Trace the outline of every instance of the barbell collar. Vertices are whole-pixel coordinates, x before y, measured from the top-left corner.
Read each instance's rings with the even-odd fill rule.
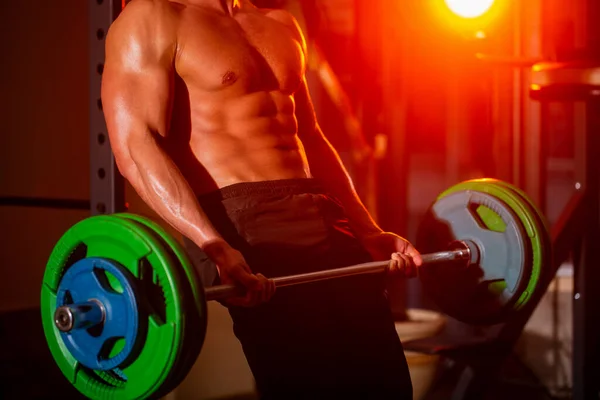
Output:
[[[351,276],[385,272],[389,267],[391,260],[385,261],[377,261],[358,264],[350,266],[289,276],[277,277],[272,279],[276,287],[282,287],[314,282]],[[474,244],[470,244],[462,241],[452,243],[453,250],[444,251],[426,254],[421,255],[423,266],[444,263],[449,263],[459,261],[464,261],[461,265],[466,266],[470,265],[477,248]],[[207,301],[216,300],[223,300],[232,297],[244,295],[244,289],[234,285],[218,285],[211,287],[205,288],[205,296]]]
[[[57,328],[62,332],[68,333],[75,329],[86,329],[104,322],[105,318],[105,311],[104,307],[100,301],[93,299],[89,301],[81,303],[66,305],[57,308],[54,317],[54,321]]]

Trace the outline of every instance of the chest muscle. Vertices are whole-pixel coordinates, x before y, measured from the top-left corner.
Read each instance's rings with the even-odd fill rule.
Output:
[[[221,90],[247,92],[277,90],[291,95],[299,85],[304,72],[305,62],[301,47],[289,29],[284,25],[265,16],[241,16],[236,19],[226,17],[198,20],[198,16],[188,15],[183,18],[180,39],[180,51],[177,68],[183,79],[208,91],[217,91]]]

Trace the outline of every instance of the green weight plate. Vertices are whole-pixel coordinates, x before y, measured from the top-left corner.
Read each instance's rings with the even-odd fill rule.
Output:
[[[54,248],[48,261],[43,281],[41,297],[42,322],[49,348],[60,369],[70,382],[83,394],[92,399],[108,398],[115,399],[140,399],[154,396],[164,385],[173,367],[182,342],[182,330],[186,317],[180,297],[181,284],[173,273],[172,261],[163,246],[138,223],[113,216],[94,216],[81,221],[70,228],[60,239]],[[110,259],[117,262],[131,272],[144,296],[138,302],[142,316],[147,319],[146,323],[147,329],[139,335],[142,341],[136,344],[137,354],[124,365],[106,372],[90,370],[79,364],[67,350],[54,323],[53,318],[56,307],[56,290],[65,271],[75,262],[86,257],[100,257]]]
[[[134,214],[124,213],[116,216],[137,221],[156,234],[158,239],[162,241],[164,247],[167,248],[181,276],[182,286],[182,296],[187,316],[186,320],[187,324],[184,330],[184,344],[181,351],[181,357],[177,360],[173,375],[165,387],[165,392],[161,395],[166,395],[176,388],[184,380],[199,356],[205,337],[207,322],[207,312],[203,286],[201,284],[198,275],[183,246],[159,224],[149,218]]]
[[[420,227],[416,246],[423,252],[428,253],[446,249],[452,241],[461,240],[476,244],[480,250],[479,261],[467,269],[460,262],[456,265],[447,264],[426,266],[420,270],[420,280],[425,290],[447,314],[461,321],[473,324],[495,324],[505,320],[525,289],[530,277],[531,253],[525,229],[513,209],[501,200],[489,194],[472,190],[459,190],[442,196],[431,206]]]
[[[181,372],[183,365],[192,345],[191,338],[193,335],[191,328],[198,325],[192,322],[196,320],[191,289],[189,282],[178,259],[175,255],[170,245],[149,226],[151,221],[146,218],[137,215],[126,213],[112,215],[115,217],[121,218],[135,223],[164,248],[169,257],[171,267],[170,272],[180,283],[180,290],[178,294],[181,302],[183,311],[185,318],[180,321],[182,334],[181,339],[181,343],[175,356],[175,360],[168,376],[154,394],[153,398],[162,398],[171,392],[176,386],[174,383]]]
[[[548,282],[553,278],[553,273],[552,269],[546,267],[550,261],[552,256],[552,241],[549,224],[545,216],[538,207],[524,191],[514,185],[504,181],[490,178],[473,180],[475,181],[488,184],[493,184],[502,187],[516,195],[522,201],[525,206],[528,206],[529,213],[535,218],[533,223],[535,231],[539,233],[542,238],[541,243],[542,249],[540,257],[540,264],[542,267],[538,281],[540,285],[542,279]]]
[[[538,214],[541,218],[541,213],[532,211],[530,204],[533,204],[524,193],[519,194],[511,187],[507,183],[499,184],[499,181],[477,180],[469,180],[458,184],[452,187],[440,195],[441,197],[457,191],[468,190],[475,190],[490,194],[500,199],[510,206],[519,217],[525,228],[528,235],[532,253],[531,274],[529,282],[520,299],[515,304],[515,310],[522,308],[531,298],[539,282],[543,266],[548,262],[547,257],[547,250],[550,246],[546,228],[538,223]]]
[[[515,193],[527,204],[528,204],[538,220],[538,222],[543,228],[544,232],[550,235],[550,227],[548,222],[546,218],[539,208],[523,190],[512,184],[505,181],[500,180],[491,178],[484,178],[480,179],[472,180],[476,182],[487,183],[492,183],[499,186],[506,188]]]

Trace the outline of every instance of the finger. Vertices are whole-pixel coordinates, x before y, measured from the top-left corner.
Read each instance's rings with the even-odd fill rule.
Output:
[[[273,280],[269,279],[267,279],[266,282],[266,300],[264,301],[270,301],[272,298],[275,292],[275,284]]]
[[[392,273],[397,273],[406,274],[406,272],[408,261],[408,257],[401,253],[397,252],[391,254],[391,260],[390,269]]]
[[[274,280],[270,279],[267,281],[268,299],[269,301],[274,295],[276,291],[276,285]]]
[[[267,302],[270,301],[274,294],[276,289],[274,281],[265,277],[264,285],[265,285],[264,291],[263,293],[264,295],[262,299],[263,302]]]
[[[405,265],[405,274],[406,278],[412,278],[416,276],[417,271],[417,267],[413,257],[410,255],[406,253],[402,254],[401,253],[401,257],[404,259]]]
[[[403,265],[403,261],[401,257],[400,253],[392,253],[389,266],[389,270],[393,273],[402,271],[404,267]]]
[[[409,255],[417,266],[422,264],[422,259],[420,254],[412,244],[407,240],[403,238],[398,237],[395,243],[395,247],[396,247],[395,251],[401,253]]]
[[[253,289],[245,287],[240,284],[239,280],[233,279],[227,275],[222,278],[221,283],[224,284],[232,284],[240,287],[241,293],[235,296],[229,298],[224,301],[228,305],[240,307],[248,307],[253,302],[252,295],[253,297],[252,290]]]
[[[259,273],[255,275],[259,281],[259,283],[256,287],[252,289],[252,297],[250,301],[250,306],[255,306],[263,303],[269,300],[269,284],[268,280],[264,275]]]
[[[230,271],[228,271],[230,277],[241,284],[249,290],[259,286],[260,282],[258,278],[253,274],[247,270],[246,270],[245,266],[241,266]]]
[[[241,304],[244,307],[252,307],[256,305],[257,303],[257,296],[258,292],[257,291],[253,289],[249,289],[244,298],[242,299]]]
[[[417,267],[412,257],[405,255],[406,259],[405,273],[405,277],[408,279],[413,278],[417,276]]]
[[[264,296],[263,301],[266,302],[270,301],[274,293],[274,284],[273,280],[264,277]]]
[[[393,272],[399,272],[407,278],[411,278],[415,276],[416,272],[416,268],[411,257],[406,254],[396,252],[391,255],[391,266],[396,270]]]
[[[269,283],[266,277],[260,273],[256,275],[259,279],[261,283],[261,288],[258,294],[258,300],[261,304],[269,300]]]
[[[409,255],[416,266],[418,266],[422,265],[422,258],[420,253],[413,245],[409,243],[406,249],[405,253]]]

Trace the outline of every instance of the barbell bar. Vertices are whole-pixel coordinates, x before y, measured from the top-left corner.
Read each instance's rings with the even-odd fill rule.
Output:
[[[272,279],[276,287],[284,287],[351,276],[376,273],[383,273],[387,271],[390,265],[391,259],[386,261],[377,261],[362,263],[350,266],[287,276],[277,277]],[[464,267],[469,265],[473,255],[479,254],[475,244],[469,244],[463,242],[460,244],[456,244],[457,249],[426,254],[421,255],[424,267],[435,264],[445,264],[456,261],[465,261]],[[218,285],[205,288],[205,297],[208,301],[213,300],[222,300],[239,295],[243,295],[244,290],[234,285]]]
[[[62,332],[70,332],[75,329],[88,329],[105,321],[106,317],[106,308],[99,299],[90,299],[82,303],[63,305],[56,309],[54,321],[57,328]],[[385,273],[388,269],[392,260],[362,263],[345,267],[319,271],[309,273],[278,277],[272,279],[276,287],[283,287],[366,274]],[[456,242],[453,246],[455,250],[443,251],[422,255],[422,267],[437,264],[445,264],[462,260],[464,268],[469,266],[473,258],[479,253],[475,244],[464,242]],[[244,289],[234,285],[219,285],[204,288],[205,301],[222,300],[244,294]]]

